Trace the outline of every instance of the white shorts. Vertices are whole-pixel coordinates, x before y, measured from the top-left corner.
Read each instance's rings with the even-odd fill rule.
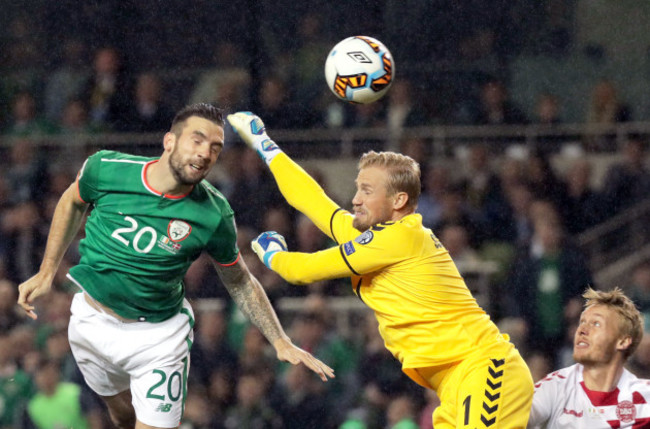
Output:
[[[86,302],[83,292],[75,295],[72,302],[68,334],[72,352],[88,386],[101,396],[112,396],[130,389],[137,420],[151,426],[170,428],[178,427],[182,416],[187,389],[187,376],[189,369],[190,350],[193,340],[194,315],[188,302],[184,299],[183,308],[177,315],[161,323],[140,322],[126,323],[94,308]]]

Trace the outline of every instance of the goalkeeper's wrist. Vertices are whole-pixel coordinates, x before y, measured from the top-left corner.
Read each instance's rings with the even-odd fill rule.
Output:
[[[271,261],[274,255],[280,251],[278,250],[273,250],[275,251],[270,251],[265,253],[263,257],[263,262],[266,267],[270,269],[272,269],[271,266]]]
[[[256,138],[253,144],[257,153],[264,162],[269,165],[273,158],[282,151],[273,140],[271,140],[266,134],[257,138]]]

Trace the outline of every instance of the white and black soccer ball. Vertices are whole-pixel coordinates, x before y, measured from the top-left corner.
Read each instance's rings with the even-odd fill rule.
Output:
[[[384,44],[378,40],[367,36],[354,36],[345,39],[336,44],[328,54],[325,64],[325,75],[328,86],[333,93],[340,99],[348,102],[365,104],[373,102],[381,98],[389,89],[394,78],[394,62],[391,54]]]

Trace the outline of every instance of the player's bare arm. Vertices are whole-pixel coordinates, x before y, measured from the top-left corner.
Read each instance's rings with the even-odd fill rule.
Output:
[[[334,372],[331,368],[305,351],[295,346],[291,341],[282,328],[275,312],[270,303],[266,294],[258,280],[250,272],[241,257],[238,262],[231,266],[223,266],[215,264],[218,273],[232,298],[244,314],[262,333],[275,348],[278,358],[283,361],[287,361],[293,364],[303,363],[318,375],[323,381],[327,381],[327,377],[334,378]]]
[[[76,181],[62,195],[56,207],[51,224],[44,256],[38,273],[19,285],[19,294],[18,303],[25,311],[32,320],[37,318],[33,303],[34,299],[49,292],[53,278],[65,253],[75,236],[81,224],[88,205],[79,197]]]

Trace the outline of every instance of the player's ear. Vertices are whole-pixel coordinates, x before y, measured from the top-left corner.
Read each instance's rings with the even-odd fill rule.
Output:
[[[407,205],[408,201],[408,194],[405,192],[397,192],[394,196],[394,201],[393,205],[395,210],[401,210]]]
[[[627,349],[631,346],[632,342],[632,338],[630,336],[626,336],[624,337],[619,339],[617,343],[617,350],[623,351]]]
[[[176,135],[172,132],[168,132],[164,135],[163,140],[163,142],[164,150],[167,151],[171,152],[173,149],[176,142]]]

